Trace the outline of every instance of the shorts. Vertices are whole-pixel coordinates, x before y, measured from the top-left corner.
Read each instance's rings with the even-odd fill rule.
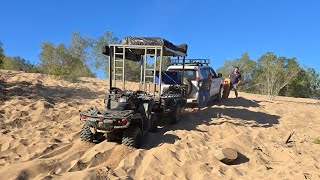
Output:
[[[232,86],[234,89],[238,89],[237,88],[238,83],[234,83],[236,84],[232,84]]]

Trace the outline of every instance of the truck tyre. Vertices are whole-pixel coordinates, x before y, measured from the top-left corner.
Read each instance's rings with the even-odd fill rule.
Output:
[[[189,79],[185,77],[183,79],[183,84],[187,85],[186,93],[186,97],[187,97],[191,94],[193,86],[193,85],[190,79]]]
[[[158,131],[158,127],[156,126],[158,126],[159,118],[157,115],[152,115],[150,120],[151,122],[150,132],[155,133]]]
[[[139,148],[141,146],[142,142],[142,133],[140,128],[136,126],[132,126],[127,129],[123,131],[122,144],[128,146],[132,146],[136,148]]]
[[[221,100],[222,93],[221,95],[222,91],[222,87],[220,87],[219,92],[216,98],[216,101],[218,102],[222,101]]]
[[[80,137],[82,141],[91,142],[93,141],[94,134],[91,132],[89,125],[85,124],[84,124],[81,131]]]
[[[173,112],[172,113],[170,124],[174,124],[180,121],[181,119],[181,105],[178,103],[177,103]]]

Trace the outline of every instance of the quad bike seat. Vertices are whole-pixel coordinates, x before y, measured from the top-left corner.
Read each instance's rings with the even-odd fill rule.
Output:
[[[118,111],[128,110],[129,104],[130,103],[118,103],[117,107],[111,109],[107,109],[107,113],[109,110],[109,112]]]

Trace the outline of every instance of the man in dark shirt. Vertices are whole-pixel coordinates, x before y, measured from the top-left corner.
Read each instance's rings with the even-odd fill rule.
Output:
[[[239,68],[237,67],[235,67],[233,71],[230,75],[230,92],[233,88],[235,92],[235,96],[238,97],[237,86],[240,80],[241,76],[241,74],[239,72]]]
[[[207,105],[209,101],[210,97],[210,92],[212,81],[212,76],[210,73],[206,79],[201,79],[203,80],[198,81],[199,92],[198,93],[198,110],[201,110],[203,103],[203,97],[205,97],[205,105]],[[201,81],[201,85],[200,87],[200,83]]]

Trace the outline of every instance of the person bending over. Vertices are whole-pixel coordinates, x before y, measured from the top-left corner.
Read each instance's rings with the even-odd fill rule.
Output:
[[[199,92],[198,93],[198,110],[202,110],[201,109],[203,106],[203,96],[205,99],[204,104],[207,106],[208,103],[210,98],[210,92],[212,81],[212,74],[209,74],[207,78],[205,79],[201,79],[203,80],[198,81]],[[201,85],[200,87],[200,82],[202,82]]]

